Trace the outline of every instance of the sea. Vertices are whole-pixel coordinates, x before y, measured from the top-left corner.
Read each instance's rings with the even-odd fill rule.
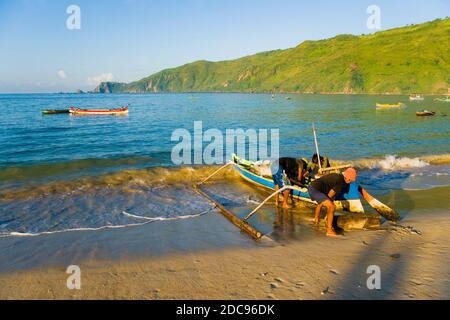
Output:
[[[210,201],[195,192],[192,186],[220,167],[220,163],[177,163],[173,158],[174,147],[180,142],[172,137],[180,129],[195,136],[194,124],[201,122],[202,130],[216,129],[225,135],[227,130],[278,130],[279,156],[302,157],[310,158],[315,151],[312,124],[316,127],[320,153],[329,157],[332,163],[354,165],[359,171],[358,183],[401,213],[402,218],[450,214],[448,199],[450,188],[450,105],[427,96],[424,101],[411,102],[407,96],[373,95],[257,94],[222,93],[155,94],[0,94],[0,249],[3,253],[0,259],[0,271],[33,267],[53,261],[63,261],[91,257],[104,258],[164,254],[181,250],[222,248],[228,246],[255,246],[254,242],[225,219]],[[244,181],[229,167],[216,176],[203,187],[209,195],[239,216],[244,216],[269,195],[270,191],[261,189]],[[316,236],[309,225],[300,216],[312,217],[312,208],[303,208],[280,220],[277,209],[270,201],[260,215],[254,217],[252,222],[264,232],[282,241]],[[108,109],[129,106],[128,116],[77,116],[68,114],[42,115],[44,109],[66,109],[70,107]],[[394,103],[403,102],[402,108],[376,109],[376,103]],[[435,111],[434,117],[416,117],[416,111],[425,109]],[[223,152],[223,164],[230,160],[231,154]]]

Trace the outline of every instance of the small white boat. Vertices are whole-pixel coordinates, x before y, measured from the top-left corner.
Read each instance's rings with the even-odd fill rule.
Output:
[[[424,97],[423,96],[419,94],[414,94],[416,95],[411,95],[409,98],[410,101],[424,101]]]
[[[436,98],[435,101],[442,102],[450,102],[450,97],[447,97],[443,98]]]

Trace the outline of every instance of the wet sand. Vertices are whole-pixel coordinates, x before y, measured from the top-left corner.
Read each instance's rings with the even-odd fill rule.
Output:
[[[414,216],[404,219],[401,224],[405,226],[411,225],[423,234],[412,233],[405,229],[386,226],[388,230],[347,232],[344,238],[334,239],[325,237],[322,231],[311,227],[314,237],[274,243],[267,245],[256,245],[246,240],[246,235],[234,233],[234,238],[242,240],[248,245],[223,247],[210,245],[201,250],[184,250],[170,254],[141,257],[131,257],[119,259],[102,259],[94,253],[79,263],[81,270],[81,290],[68,290],[66,286],[66,266],[46,266],[15,272],[0,272],[0,299],[448,299],[450,295],[450,255],[449,251],[450,237],[450,222],[444,214],[427,218]],[[378,265],[381,270],[381,290],[369,290],[365,284],[369,276],[366,272],[369,265]],[[216,221],[224,221],[218,215]]]

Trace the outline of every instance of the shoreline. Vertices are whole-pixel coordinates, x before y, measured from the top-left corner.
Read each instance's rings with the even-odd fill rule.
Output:
[[[25,93],[21,92],[13,93],[0,93],[0,95],[83,95],[81,96],[90,95],[155,95],[178,94],[238,94],[261,95],[269,95],[273,94],[278,95],[290,94],[295,95],[328,95],[351,96],[402,96],[408,97],[417,93],[356,93],[334,92],[320,92],[316,93],[310,92],[275,92],[275,93],[268,91],[256,92],[234,91],[183,91],[175,92],[165,91],[163,92],[120,92],[112,93],[90,92],[81,93],[73,92],[47,92]],[[420,93],[420,95],[433,97],[450,96],[450,93]]]

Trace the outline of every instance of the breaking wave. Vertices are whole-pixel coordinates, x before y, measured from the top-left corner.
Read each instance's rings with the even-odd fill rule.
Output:
[[[414,168],[421,168],[429,165],[429,163],[425,161],[418,158],[397,157],[395,156],[386,156],[386,158],[385,159],[378,162],[378,168],[380,168],[386,170],[390,170]]]
[[[199,165],[201,166],[164,167],[154,167],[143,169],[131,169],[95,176],[90,176],[73,179],[34,184],[27,184],[26,186],[0,189],[0,201],[13,201],[19,199],[37,198],[54,194],[60,194],[66,197],[87,192],[111,188],[117,189],[126,194],[133,194],[152,191],[179,186],[192,186],[220,166]],[[450,154],[413,157],[401,157],[393,155],[388,155],[383,158],[362,159],[350,161],[338,160],[332,160],[332,165],[350,164],[360,170],[377,169],[388,171],[402,170],[426,167],[430,165],[441,165],[450,164]],[[238,179],[238,174],[233,170],[226,170],[219,176],[228,181]]]
[[[350,164],[361,170],[368,169],[379,169],[389,171],[408,169],[417,168],[422,168],[431,165],[441,165],[450,164],[450,154],[444,154],[440,155],[433,155],[416,157],[412,158],[408,157],[401,157],[394,155],[387,155],[383,158],[362,159],[358,160],[350,161],[345,161],[339,160],[334,162],[333,164]]]
[[[41,184],[31,185],[19,188],[7,188],[0,191],[0,201],[11,201],[21,199],[37,198],[54,194],[60,194],[67,197],[90,192],[97,190],[112,188],[117,189],[126,194],[132,194],[153,191],[169,187],[184,186],[190,186],[198,182],[216,168],[216,166],[201,166],[195,167],[186,166],[182,167],[158,167],[143,169],[139,169],[125,170],[98,176],[92,176],[70,180],[58,181]],[[239,177],[233,170],[227,170],[220,176],[230,179]]]

